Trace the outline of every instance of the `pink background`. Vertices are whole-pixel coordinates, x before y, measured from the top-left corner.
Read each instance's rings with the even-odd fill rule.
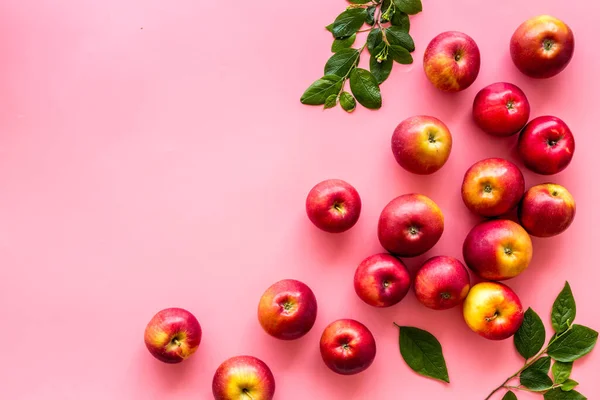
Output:
[[[475,161],[490,156],[513,157],[514,139],[494,140],[476,129],[470,119],[471,101],[481,87],[501,79],[521,85],[532,103],[532,117],[553,113],[569,123],[578,145],[571,167],[550,179],[567,187],[577,199],[578,216],[566,235],[534,242],[534,259],[529,269],[508,284],[547,321],[551,303],[567,278],[578,301],[578,322],[600,329],[597,259],[600,192],[597,181],[597,96],[598,92],[597,3],[551,0],[487,2],[474,0],[424,0],[424,12],[411,20],[417,49],[413,66],[396,67],[382,87],[384,107],[375,113],[360,107],[353,115],[300,105],[299,98],[305,88],[320,75],[329,54],[330,34],[323,29],[346,6],[344,0],[264,1],[128,0],[5,0],[0,3],[0,52],[3,58],[0,80],[0,343],[0,398],[13,400],[70,399],[210,399],[212,373],[225,358],[240,354],[256,355],[270,365],[277,379],[276,399],[386,399],[409,398],[480,399],[522,364],[510,340],[491,343],[468,330],[458,308],[445,312],[430,311],[418,304],[412,294],[392,309],[376,310],[360,302],[352,288],[353,271],[362,258],[382,250],[376,236],[377,215],[394,196],[417,191],[434,198],[446,215],[446,230],[439,244],[426,255],[406,261],[413,270],[428,256],[444,254],[460,257],[463,238],[477,219],[467,212],[458,193],[463,173]],[[576,54],[568,69],[554,79],[536,82],[521,75],[511,63],[507,45],[514,29],[526,18],[546,12],[563,19],[575,30]],[[401,120],[415,114],[432,114],[449,124],[456,145],[447,165],[432,177],[420,178],[399,169],[388,147],[392,131]],[[270,338],[261,330],[256,317],[257,302],[265,287],[282,278],[298,278],[313,288],[320,304],[316,327],[303,339],[289,343]],[[460,94],[444,95],[429,85],[422,70],[422,54],[429,40],[444,30],[460,30],[472,36],[480,46],[483,66],[475,85]],[[322,364],[317,343],[324,326],[341,317],[357,318],[372,329],[379,349],[374,365],[363,374],[350,378],[335,375]],[[175,366],[161,364],[149,355],[142,342],[144,326],[156,311],[169,306],[186,307],[199,318],[205,333],[200,348],[190,361]],[[364,205],[359,223],[348,233],[336,236],[320,232],[305,218],[304,198],[315,182],[334,177],[345,179],[359,189]],[[447,385],[416,376],[401,360],[393,321],[425,328],[437,336],[443,345],[452,383]],[[599,398],[600,355],[597,351],[576,364],[573,375],[588,398]],[[528,186],[548,180],[524,171]],[[521,393],[521,399],[541,398]]]

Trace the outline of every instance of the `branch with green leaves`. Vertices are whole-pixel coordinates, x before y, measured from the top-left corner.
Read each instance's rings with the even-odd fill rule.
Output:
[[[567,282],[553,304],[551,315],[551,322],[554,333],[545,347],[546,337],[546,331],[543,323],[537,313],[530,308],[525,312],[523,324],[514,336],[514,343],[518,352],[525,360],[524,366],[510,376],[487,396],[485,400],[491,399],[494,394],[504,389],[508,389],[502,400],[518,400],[515,391],[522,391],[535,392],[543,395],[544,400],[586,400],[585,396],[574,389],[579,383],[570,378],[574,362],[592,351],[597,341],[598,333],[592,329],[581,325],[574,324],[576,313],[576,304],[569,283]]]
[[[409,15],[413,15],[422,11],[422,0],[347,0],[352,4],[325,28],[332,33],[334,40],[330,50],[334,53],[328,60],[324,69],[324,76],[311,84],[301,97],[301,103],[309,105],[323,105],[325,109],[332,108],[339,104],[346,112],[352,112],[356,107],[356,102],[369,109],[379,109],[382,104],[380,86],[390,75],[394,62],[401,64],[410,64],[414,61],[411,54],[415,49],[414,41],[409,33],[410,27]],[[358,67],[361,55],[366,47],[370,55],[369,70]],[[352,48],[359,34],[366,34],[366,41],[360,48]],[[345,90],[348,81],[351,93]],[[367,29],[360,29],[367,25]]]

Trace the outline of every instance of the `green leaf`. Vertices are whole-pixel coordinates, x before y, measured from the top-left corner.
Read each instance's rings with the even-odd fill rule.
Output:
[[[350,48],[354,43],[356,39],[356,34],[352,34],[352,35],[346,38],[340,39],[335,39],[332,44],[331,49],[332,52],[337,52],[343,49]]]
[[[327,30],[328,30],[328,31],[333,33],[333,23],[328,25],[324,28]]]
[[[342,78],[335,75],[326,75],[313,83],[304,93],[301,98],[301,103],[309,105],[322,105],[330,95],[338,93],[342,85]]]
[[[520,383],[525,387],[533,391],[544,391],[549,389],[552,387],[553,383],[550,377],[546,374],[541,371],[534,369],[533,370],[528,368],[520,374]]]
[[[376,6],[372,6],[367,8],[367,12],[366,23],[371,26],[373,26],[375,22],[374,17],[374,15],[376,10]]]
[[[363,106],[370,109],[379,109],[382,104],[382,100],[379,86],[376,79],[371,72],[361,68],[354,68],[350,75],[350,88],[356,99]]]
[[[401,64],[412,64],[413,60],[411,55],[408,50],[403,47],[396,45],[390,45],[389,48],[389,56],[391,56],[393,60]]]
[[[567,329],[569,325],[573,323],[576,315],[576,305],[569,283],[565,282],[566,283],[554,302],[551,315],[552,327],[558,333],[562,332]]]
[[[528,308],[524,315],[523,323],[514,336],[514,343],[517,350],[526,360],[536,355],[542,348],[545,342],[546,336],[545,328],[541,319],[531,308]]]
[[[350,36],[358,31],[365,22],[367,15],[367,10],[364,8],[352,8],[354,9],[349,9],[340,14],[333,23],[332,34],[337,38],[341,38]]]
[[[408,33],[410,29],[410,20],[407,14],[398,10],[396,10],[393,14],[391,21],[392,25],[397,27],[401,29],[403,31]]]
[[[449,379],[446,365],[441,346],[439,342],[431,333],[414,327],[400,326],[399,342],[401,355],[410,368],[419,374],[449,383]]]
[[[340,98],[340,104],[343,110],[344,110],[350,113],[351,112],[355,110],[356,106],[356,101],[354,97],[349,93],[345,91],[341,93]]]
[[[412,37],[401,29],[397,27],[392,26],[392,27],[386,29],[385,31],[386,37],[388,41],[391,45],[397,45],[402,47],[411,52],[415,50],[415,45]]]
[[[348,0],[350,3],[355,4],[365,4],[370,2],[373,0]]]
[[[556,388],[544,393],[544,400],[587,400],[587,398],[578,392],[574,390],[566,392],[561,390],[560,388]]]
[[[555,341],[549,345],[547,353],[555,360],[563,362],[572,362],[582,357],[590,352],[594,347],[597,341],[598,335],[599,333],[585,326],[574,324],[571,329],[557,337]]]
[[[327,109],[335,107],[337,104],[337,94],[333,94],[329,96],[328,96],[324,104],[324,109]]]
[[[576,381],[571,379],[567,379],[563,384],[562,382],[561,390],[567,392],[572,390],[577,386],[580,384]]]
[[[382,60],[381,62],[378,61],[376,55],[372,55],[370,58],[370,70],[373,75],[376,79],[379,84],[383,83],[389,76],[392,70],[393,66],[393,60],[391,59]]]
[[[569,377],[571,375],[573,363],[571,362],[563,362],[555,361],[552,367],[552,372],[554,379],[555,383],[560,384],[566,381]]]
[[[360,53],[358,50],[350,48],[351,49],[344,49],[339,51],[329,58],[325,66],[324,71],[324,75],[336,75],[341,77],[345,77],[352,68],[354,66],[358,63]]]
[[[536,370],[541,372],[545,374],[546,374],[550,371],[551,358],[547,356],[544,356],[537,360],[533,363],[526,369],[524,370]]]
[[[382,42],[383,44],[383,35],[381,29],[377,28],[372,30],[371,30],[367,38],[367,48],[370,53],[373,54],[373,52]]]
[[[516,395],[511,391],[509,391],[503,396],[502,400],[518,400]]]
[[[410,15],[416,14],[422,11],[422,5],[421,0],[393,0],[395,5],[397,9]]]

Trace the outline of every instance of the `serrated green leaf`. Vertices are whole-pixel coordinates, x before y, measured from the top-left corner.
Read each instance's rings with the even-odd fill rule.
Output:
[[[332,32],[335,38],[340,38],[347,37],[357,32],[366,21],[367,11],[365,8],[353,8],[345,11],[337,17],[333,24]]]
[[[356,107],[356,101],[354,97],[349,93],[345,91],[341,93],[340,98],[340,104],[343,110],[350,112],[354,111]]]
[[[410,368],[419,374],[449,383],[449,379],[446,365],[441,346],[438,340],[429,332],[414,327],[400,326],[399,342],[401,355]]]
[[[392,25],[397,27],[403,31],[408,33],[410,30],[410,21],[409,16],[405,13],[398,10],[396,10],[393,14],[391,21]]]
[[[373,75],[376,79],[379,84],[383,83],[389,76],[392,70],[393,66],[393,60],[389,59],[383,60],[380,63],[377,59],[376,54],[375,55],[371,55],[370,60],[370,70]]]
[[[561,390],[567,392],[572,390],[580,384],[576,381],[571,379],[568,379],[560,386]]]
[[[324,75],[336,75],[341,77],[345,77],[349,72],[358,62],[360,53],[358,50],[350,48],[351,49],[344,49],[339,51],[330,57],[325,66],[324,71]]]
[[[367,37],[367,48],[370,53],[373,54],[373,52],[382,42],[383,44],[383,35],[381,29],[377,28],[370,31],[368,36]]]
[[[337,52],[344,49],[349,48],[353,45],[356,39],[356,34],[352,34],[352,35],[346,38],[342,39],[335,39],[332,44],[331,49],[332,52]]]
[[[415,50],[415,45],[413,40],[411,36],[398,27],[392,26],[385,30],[386,37],[388,41],[391,45],[397,45],[402,47],[411,52]]]
[[[327,109],[335,107],[337,104],[337,94],[333,94],[329,96],[328,96],[324,104],[324,109]]]
[[[553,385],[551,378],[546,374],[539,370],[533,369],[528,368],[520,374],[520,381],[521,385],[533,391],[544,391],[550,389]]]
[[[396,45],[390,45],[389,48],[389,56],[395,61],[401,64],[413,64],[413,59],[411,55],[408,50],[403,47]]]
[[[511,391],[509,391],[503,396],[502,400],[518,400],[516,395]]]
[[[393,0],[396,7],[399,10],[410,15],[416,14],[422,11],[422,4],[421,0]]]
[[[342,78],[335,75],[326,75],[309,86],[301,97],[301,103],[309,105],[322,105],[330,95],[338,93],[342,85]]]
[[[558,388],[550,390],[544,394],[544,400],[587,400],[587,398],[578,392],[574,390],[565,392]]]
[[[576,304],[569,283],[565,281],[565,285],[557,297],[553,304],[551,316],[552,326],[554,330],[558,333],[562,332],[568,328],[568,326],[574,322],[576,315]]]
[[[367,8],[367,12],[366,23],[371,26],[373,26],[375,22],[374,17],[376,9],[376,7],[374,6]]]
[[[571,329],[560,336],[552,343],[549,345],[547,353],[555,360],[563,362],[572,362],[582,357],[590,352],[594,347],[597,341],[598,332],[585,326],[574,324]]]
[[[536,312],[529,308],[524,315],[523,323],[514,336],[514,343],[517,350],[526,360],[536,355],[542,348],[545,342],[546,336],[545,328],[541,319]]]
[[[376,79],[371,72],[361,68],[354,68],[350,74],[350,88],[356,99],[363,106],[370,109],[379,109],[382,104],[382,100],[379,86]]]
[[[555,383],[560,384],[566,381],[570,376],[572,371],[573,363],[571,362],[563,362],[555,361],[552,367],[552,372],[554,379]]]

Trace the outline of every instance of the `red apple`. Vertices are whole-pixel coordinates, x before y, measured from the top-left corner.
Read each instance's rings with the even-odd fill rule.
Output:
[[[155,314],[146,327],[144,337],[145,345],[152,355],[159,360],[171,364],[178,363],[190,357],[197,349],[201,341],[202,333],[201,327],[195,316],[185,309],[177,308],[168,308],[162,310]]]
[[[514,164],[504,159],[498,158],[488,158],[480,161],[471,166],[464,175],[461,192],[464,203],[469,210],[476,214],[487,217],[499,216],[508,212],[517,206],[524,192],[525,184],[523,175],[519,168]]]
[[[422,194],[407,194],[398,197],[387,204],[380,216],[378,226],[378,237],[381,244],[387,251],[402,257],[412,257],[420,255],[431,249],[439,241],[444,229],[444,218],[440,209],[434,201]]]
[[[534,186],[526,192],[519,207],[519,217],[521,224],[527,231],[530,235],[540,237],[548,237],[557,235],[565,231],[571,224],[574,219],[576,212],[576,205],[573,197],[566,188],[558,184],[547,183]]]
[[[471,229],[463,244],[463,257],[468,267],[484,279],[498,281],[512,278],[523,272],[528,266],[532,258],[533,251],[531,239],[527,232],[518,224],[512,221],[500,219],[482,222]]]
[[[453,31],[441,33],[430,42],[425,51],[423,63],[426,75],[429,80],[434,86],[443,91],[456,92],[466,89],[474,82],[478,75],[480,68],[480,54],[478,46],[472,38],[464,33]]]
[[[446,162],[449,158],[452,146],[452,137],[450,132],[446,125],[438,119],[430,116],[413,116],[401,122],[396,128],[392,136],[392,140],[391,145],[393,154],[398,164],[408,171],[417,174],[425,175],[434,173],[440,169]]]
[[[398,303],[406,296],[410,287],[411,279],[408,270],[402,261],[386,253],[381,253],[370,256],[363,260],[355,271],[354,280],[354,287],[357,294],[365,303],[375,307],[389,307]]]
[[[417,299],[424,305],[429,308],[437,310],[442,310],[449,309],[458,305],[464,300],[468,293],[470,288],[470,279],[468,271],[460,261],[452,257],[444,256],[437,256],[429,259],[424,263],[418,271],[415,278],[415,291]]]
[[[518,152],[526,167],[539,174],[547,175],[555,174],[565,169],[570,163],[574,154],[575,148],[575,141],[571,131],[564,121],[554,116],[541,116],[534,119],[527,124],[520,134],[518,144]]]
[[[478,92],[474,100],[472,113],[475,122],[480,129],[491,135],[505,137],[518,133],[525,125],[529,119],[530,113],[530,105],[526,96],[522,90],[514,84],[503,82],[497,82],[482,89]]]
[[[362,206],[360,197],[355,188],[343,180],[335,179],[332,179],[321,182],[313,187],[309,193],[306,200],[306,211],[310,220],[319,228],[324,231],[332,233],[338,233],[346,231],[355,225],[359,218]]]
[[[325,328],[320,340],[320,350],[322,358],[326,365],[333,371],[339,374],[346,375],[351,375],[359,373],[367,369],[373,363],[376,353],[376,345],[375,340],[369,329],[360,322],[350,319],[341,319],[332,323]]]
[[[508,338],[515,334],[522,324],[524,317],[524,311],[520,300],[514,291],[507,286],[503,284],[495,282],[483,282],[477,284],[472,287],[464,302],[463,311],[464,318],[469,328],[483,337],[492,340],[503,340]]]
[[[261,325],[266,332],[272,336],[279,339],[288,340],[298,339],[310,331],[315,322],[317,314],[317,302],[314,294],[310,288],[302,282],[291,279],[286,279],[275,283],[268,288],[261,297],[258,307],[258,318]]]
[[[270,369],[264,362],[257,358],[250,356],[238,356],[228,359],[219,366],[214,375],[212,385],[214,400],[273,400],[275,389],[275,379]]]
[[[513,62],[522,73],[533,78],[549,78],[556,75],[565,69],[571,60],[573,55],[575,46],[573,33],[569,26],[559,19],[548,15],[542,15],[527,20],[520,25],[513,34],[510,43],[510,51]]]

